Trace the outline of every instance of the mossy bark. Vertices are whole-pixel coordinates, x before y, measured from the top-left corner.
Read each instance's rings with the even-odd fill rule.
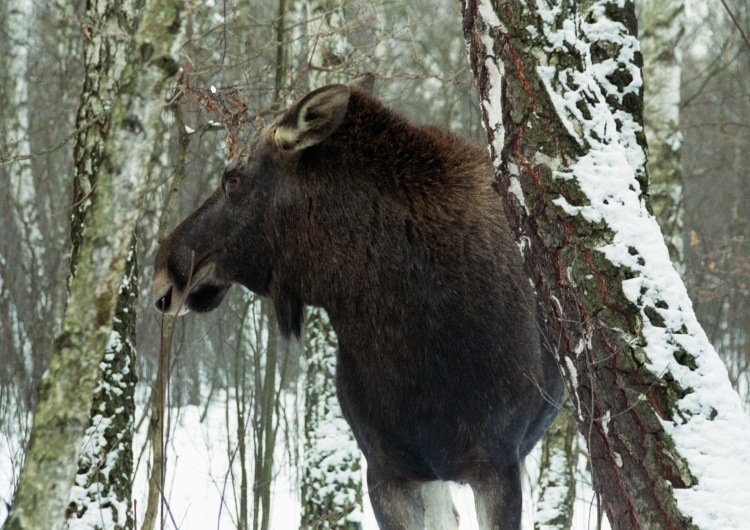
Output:
[[[115,312],[141,202],[147,183],[146,169],[154,143],[152,135],[162,108],[165,84],[176,72],[175,46],[179,41],[181,0],[162,3],[150,0],[145,6],[139,1],[113,3],[102,0],[90,0],[87,6],[88,19],[84,23],[86,76],[78,119],[81,132],[77,138],[74,155],[76,167],[75,184],[76,201],[72,222],[71,272],[68,282],[69,293],[61,330],[56,341],[49,370],[40,386],[39,399],[26,458],[7,528],[50,530],[63,528],[73,482],[85,431],[89,424],[94,391],[101,379],[101,364],[113,329]]]

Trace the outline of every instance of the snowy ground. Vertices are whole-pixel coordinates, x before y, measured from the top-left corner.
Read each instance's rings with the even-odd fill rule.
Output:
[[[171,512],[180,530],[202,530],[213,528],[220,530],[231,530],[236,528],[235,519],[237,513],[231,474],[228,473],[230,452],[227,448],[227,415],[223,404],[209,408],[204,421],[200,422],[201,410],[196,407],[183,407],[175,419],[175,427],[168,457],[168,475],[167,486]],[[274,485],[273,510],[271,528],[275,530],[299,529],[299,497],[292,470],[280,460],[283,456],[279,454],[278,466],[281,470]],[[452,490],[455,503],[461,518],[461,530],[474,530],[478,528],[473,506],[473,494],[467,486],[453,485]],[[588,485],[581,484],[574,530],[586,530],[596,527],[595,509],[590,508],[594,493]],[[145,509],[145,465],[141,461],[134,495],[141,512]],[[378,530],[369,503],[369,499],[365,496],[364,530]],[[531,513],[525,513],[524,529],[534,528]],[[531,511],[527,477],[525,503],[527,512]],[[526,462],[532,474],[533,462]],[[228,441],[234,446],[233,435]],[[230,425],[230,432],[234,433],[234,426]]]
[[[236,446],[235,428],[232,412],[228,413],[223,399],[210,406],[201,422],[202,409],[193,405],[172,410],[172,429],[167,458],[168,471],[166,488],[171,520],[166,527],[184,530],[232,530],[236,529],[237,504],[235,480],[239,463],[234,450]],[[279,471],[275,482],[271,528],[275,530],[299,529],[300,510],[298,489],[291,466],[285,464],[283,455],[279,454],[277,467]],[[144,446],[146,422],[142,422],[142,431],[137,434],[135,459],[138,465],[134,495],[138,528],[142,520],[146,505],[147,454],[139,450]],[[467,486],[453,485],[452,490],[455,504],[460,514],[461,530],[474,530],[478,528],[473,506],[473,494]],[[580,483],[576,519],[573,530],[588,530],[596,527],[596,510],[591,508],[593,493],[588,485]],[[12,469],[8,443],[12,442],[8,438],[0,440],[0,500],[8,500],[12,490]],[[525,505],[524,530],[533,528],[531,501],[529,486],[535,473],[532,453],[527,462],[528,474],[525,481]],[[368,500],[365,495],[364,530],[378,530]],[[0,525],[7,516],[5,503],[0,501]]]

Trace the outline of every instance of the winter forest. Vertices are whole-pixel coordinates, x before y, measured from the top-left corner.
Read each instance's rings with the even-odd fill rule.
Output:
[[[14,529],[375,529],[361,454],[339,408],[334,387],[337,339],[324,311],[308,307],[301,340],[287,340],[279,333],[272,304],[235,285],[217,311],[173,317],[155,311],[151,294],[155,251],[170,231],[216,189],[224,167],[254,133],[310,90],[373,72],[377,97],[415,122],[450,129],[487,146],[497,172],[497,208],[505,208],[539,300],[568,391],[561,412],[523,467],[523,529],[750,529],[750,208],[750,4],[744,0],[427,0],[206,0],[36,1],[0,1],[0,504],[0,526]],[[462,529],[478,529],[470,488],[451,485]]]

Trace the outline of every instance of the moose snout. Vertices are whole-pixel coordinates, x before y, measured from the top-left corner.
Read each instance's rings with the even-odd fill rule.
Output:
[[[162,311],[160,312],[168,313],[171,306],[172,298],[172,287],[169,285],[164,293],[160,295],[155,293],[154,296],[154,304],[157,310]]]
[[[173,302],[175,298],[174,293],[173,285],[166,271],[157,271],[154,277],[153,286],[153,299],[155,308],[161,312],[167,314],[175,314],[176,310],[173,306]]]

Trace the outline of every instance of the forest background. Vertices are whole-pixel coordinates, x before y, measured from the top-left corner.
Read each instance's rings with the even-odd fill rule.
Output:
[[[451,1],[383,2],[216,2],[184,3],[184,39],[179,54],[180,72],[171,83],[148,166],[149,182],[138,219],[137,242],[136,421],[135,466],[141,477],[152,475],[153,438],[147,431],[160,363],[161,320],[151,306],[150,277],[158,234],[193,210],[216,185],[227,156],[250,138],[258,122],[266,121],[308,90],[329,82],[346,81],[365,71],[376,72],[379,97],[414,120],[456,130],[485,143],[462,32],[460,6]],[[0,495],[8,506],[16,486],[40,382],[48,367],[66,302],[71,242],[70,220],[75,204],[73,143],[85,124],[77,122],[84,77],[84,51],[89,37],[85,4],[63,1],[40,3],[15,0],[0,5],[0,306]],[[275,486],[299,493],[303,506],[323,490],[314,481],[322,463],[337,470],[335,491],[360,491],[358,455],[330,402],[330,360],[335,341],[322,315],[311,315],[309,338],[304,344],[281,343],[266,304],[235,288],[226,304],[210,315],[184,317],[175,328],[169,377],[166,431],[167,473],[174,473],[185,453],[175,444],[185,423],[204,430],[206,456],[221,442],[226,463],[210,466],[212,475],[195,479],[215,484],[217,510],[232,527],[274,528],[269,508]],[[667,27],[650,35],[671,51],[678,82],[669,89],[649,94],[648,55],[645,76],[647,108],[677,108],[674,117],[645,112],[653,131],[667,124],[668,153],[651,143],[651,162],[674,159],[669,187],[651,189],[654,198],[675,204],[661,227],[671,238],[674,256],[706,332],[726,363],[733,384],[747,402],[750,386],[749,305],[750,247],[750,180],[746,171],[750,164],[750,43],[742,29],[750,27],[750,6],[722,1],[658,2],[663,20],[639,5],[640,28]],[[321,513],[311,508],[308,517],[320,517],[334,510],[344,513],[341,524],[357,525],[357,497],[332,497]],[[163,512],[179,521],[188,508]],[[595,500],[579,494],[596,512]],[[577,477],[585,483],[585,464]],[[601,517],[589,516],[593,528]]]

